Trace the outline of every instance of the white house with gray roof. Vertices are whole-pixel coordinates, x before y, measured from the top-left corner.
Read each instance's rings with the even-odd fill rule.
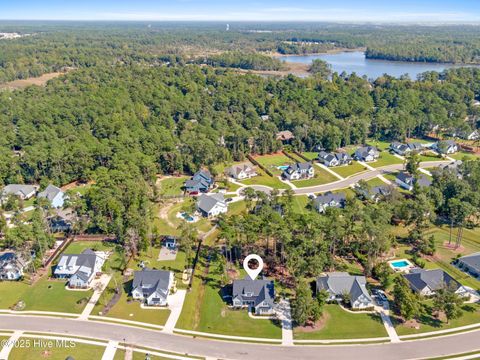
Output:
[[[434,269],[428,270],[416,268],[411,270],[409,274],[402,274],[409,283],[411,289],[418,294],[425,296],[430,296],[435,294],[435,292],[446,287],[453,288],[458,295],[462,296],[466,296],[470,293],[468,289],[461,284],[446,272],[440,269]]]
[[[86,249],[80,254],[62,254],[54,270],[53,275],[57,278],[68,279],[68,286],[74,288],[88,288],[95,277],[96,274],[102,271],[102,267],[106,259],[90,249]]]
[[[320,151],[318,155],[318,160],[328,167],[332,167],[336,166],[345,165],[351,164],[352,160],[351,156],[345,153],[336,152],[332,153],[328,153],[324,151]]]
[[[434,144],[433,148],[441,154],[453,154],[457,152],[458,152],[459,148],[457,143],[453,140],[445,140],[441,141],[438,141],[438,142]]]
[[[367,162],[371,162],[376,160],[379,158],[380,154],[377,148],[372,146],[365,146],[357,149],[354,154],[354,158],[359,161]]]
[[[408,173],[404,172],[400,172],[397,176],[395,180],[396,183],[401,187],[409,191],[413,190],[415,184],[418,184],[419,187],[427,187],[431,186],[432,182],[429,177],[423,174],[421,174],[416,178],[412,175]]]
[[[328,207],[344,208],[346,201],[346,194],[342,192],[338,193],[327,192],[318,196],[317,196],[313,202],[314,206],[317,211],[321,213],[325,212]]]
[[[39,187],[35,185],[15,184],[10,184],[5,186],[2,190],[1,194],[1,198],[3,199],[10,195],[14,195],[19,197],[24,200],[30,199],[31,198],[35,195],[38,188]]]
[[[275,294],[274,283],[272,280],[264,279],[259,279],[253,280],[247,275],[243,280],[233,280],[232,301],[234,307],[241,308],[248,308],[250,312],[260,315],[269,315],[274,313],[274,304]]]
[[[0,255],[0,280],[8,280],[13,281],[21,279],[24,274],[24,269],[27,264],[20,256],[13,252],[7,252]]]
[[[399,155],[404,156],[413,152],[416,153],[420,152],[424,150],[424,146],[420,143],[416,142],[410,143],[406,143],[394,142],[390,144],[390,148],[391,150]]]
[[[228,211],[228,206],[226,202],[223,194],[219,193],[212,194],[201,194],[197,199],[196,208],[203,216],[208,218],[217,216]]]
[[[459,268],[475,277],[480,277],[480,252],[464,256],[459,258],[456,263]]]
[[[282,177],[290,181],[294,180],[307,179],[313,178],[315,174],[314,169],[312,163],[308,162],[304,162],[300,163],[296,163],[290,166],[282,172]]]
[[[172,289],[173,289],[175,285],[173,272],[161,270],[153,270],[145,268],[143,270],[134,272],[134,278],[133,280],[131,294],[134,299],[142,301],[145,304],[149,306],[168,306],[168,298]]]
[[[235,165],[227,169],[227,171],[228,175],[235,179],[239,180],[248,179],[252,177],[257,176],[257,173],[252,165],[251,165],[247,163],[243,164]]]
[[[55,208],[59,208],[63,207],[64,201],[64,192],[59,188],[51,184],[50,184],[45,188],[46,189],[38,194],[38,198],[46,198],[50,202],[52,207]]]
[[[329,301],[342,300],[343,296],[348,295],[350,299],[351,307],[354,309],[364,309],[374,306],[372,299],[366,287],[366,280],[365,276],[357,276],[351,275],[345,272],[329,272],[317,278],[316,283],[316,288],[317,292],[324,290],[329,294]]]

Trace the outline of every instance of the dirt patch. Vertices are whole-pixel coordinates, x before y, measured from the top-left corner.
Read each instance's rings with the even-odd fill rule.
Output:
[[[230,269],[228,270],[227,271],[227,275],[230,280],[233,280],[238,279],[240,274],[238,270],[234,269]]]
[[[296,327],[296,331],[305,333],[317,331],[322,329],[328,321],[330,319],[330,315],[328,313],[324,313],[320,319],[317,322],[308,324],[304,326],[302,326]]]
[[[13,90],[22,89],[27,87],[31,85],[43,86],[50,80],[57,77],[65,74],[72,69],[69,69],[63,72],[55,72],[44,74],[38,77],[34,77],[26,79],[22,79],[16,80],[2,84],[0,84],[0,90]]]
[[[444,242],[443,244],[443,248],[447,249],[456,253],[461,253],[466,249],[462,246],[456,247],[455,243],[453,240],[452,243]]]
[[[420,329],[420,324],[417,320],[413,319],[411,320],[405,321],[403,324],[403,326],[407,328]]]

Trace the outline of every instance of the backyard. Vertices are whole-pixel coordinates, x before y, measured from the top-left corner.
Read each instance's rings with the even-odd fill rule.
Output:
[[[161,196],[166,196],[179,195],[183,194],[183,189],[184,183],[187,178],[185,175],[180,177],[167,177],[158,179],[157,184],[158,189]]]
[[[241,181],[242,184],[249,185],[261,185],[270,187],[276,189],[285,189],[289,188],[288,185],[282,182],[275,176],[276,177],[271,177],[264,172],[263,170],[259,169],[257,169],[257,171],[258,175],[249,179],[248,179]]]
[[[404,160],[401,159],[390,153],[386,151],[381,151],[380,153],[380,157],[375,161],[367,163],[372,167],[377,168],[395,164],[403,164]]]
[[[356,174],[364,171],[369,170],[368,169],[356,161],[353,161],[351,165],[347,165],[335,167],[331,168],[334,172],[341,176],[345,178]]]
[[[275,175],[280,175],[284,170],[278,168],[282,166],[287,166],[292,164],[295,162],[285,155],[281,153],[277,153],[273,154],[258,156],[254,157],[255,160]]]

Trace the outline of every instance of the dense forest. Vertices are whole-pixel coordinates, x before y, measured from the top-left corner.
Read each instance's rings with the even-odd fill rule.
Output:
[[[379,26],[367,25],[291,23],[231,23],[229,32],[225,30],[225,24],[215,23],[144,23],[134,22],[126,24],[118,23],[84,23],[40,22],[34,23],[0,22],[0,31],[10,31],[29,35],[18,39],[0,40],[0,83],[17,79],[22,79],[64,69],[65,67],[84,68],[100,65],[131,64],[145,64],[156,65],[166,62],[182,62],[217,55],[222,52],[233,52],[240,51],[244,54],[255,52],[269,53],[298,54],[321,52],[329,50],[367,48],[366,55],[371,58],[398,60],[464,63],[479,63],[480,28],[475,26],[411,26],[387,25]],[[259,64],[266,64],[264,59]],[[226,64],[235,63],[229,60]],[[247,63],[253,63],[251,58]]]

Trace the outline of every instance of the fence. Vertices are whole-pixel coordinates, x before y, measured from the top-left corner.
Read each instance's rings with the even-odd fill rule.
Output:
[[[249,159],[252,163],[260,168],[271,177],[274,177],[273,173],[272,173],[266,168],[261,164],[254,159],[251,155],[247,155],[248,161]]]

